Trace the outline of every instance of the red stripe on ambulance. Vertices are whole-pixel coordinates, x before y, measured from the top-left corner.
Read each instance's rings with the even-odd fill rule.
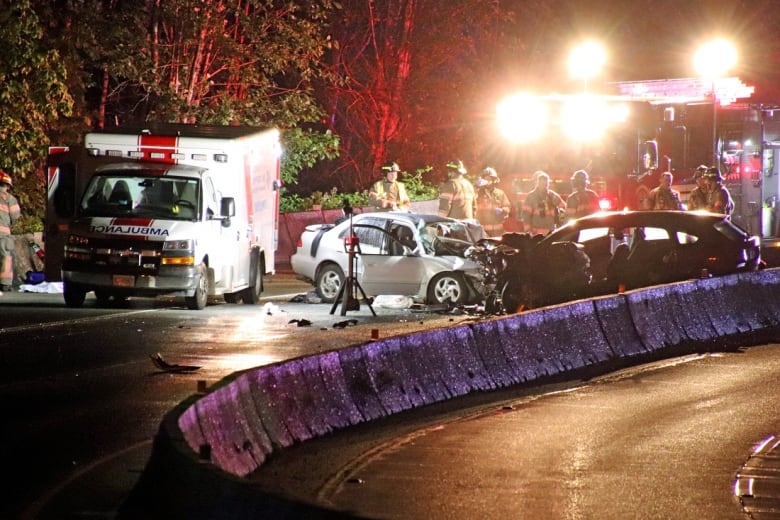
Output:
[[[141,134],[138,138],[139,151],[144,152],[145,158],[152,161],[172,164],[176,164],[178,161],[170,156],[177,151],[178,140],[177,136],[154,135],[148,134]],[[155,153],[155,156],[150,155]]]

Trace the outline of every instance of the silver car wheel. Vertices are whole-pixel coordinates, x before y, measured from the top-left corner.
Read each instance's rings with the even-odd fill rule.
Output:
[[[344,278],[343,272],[339,266],[335,264],[330,264],[321,268],[317,276],[316,289],[318,296],[326,303],[331,303],[335,301],[341,288]]]
[[[445,303],[449,302],[457,304],[462,303],[466,300],[467,294],[464,284],[461,278],[456,275],[443,273],[436,276],[431,282],[429,293],[429,299],[433,303]]]

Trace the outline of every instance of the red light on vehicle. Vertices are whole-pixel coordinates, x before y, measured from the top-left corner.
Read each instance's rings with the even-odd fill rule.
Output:
[[[599,209],[603,211],[608,211],[612,209],[612,201],[609,199],[599,199]]]

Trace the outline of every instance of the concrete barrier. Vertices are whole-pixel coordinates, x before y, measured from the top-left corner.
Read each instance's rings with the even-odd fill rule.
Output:
[[[463,395],[537,381],[543,378],[598,367],[604,372],[647,357],[707,350],[726,338],[742,338],[749,332],[772,331],[780,325],[780,270],[770,270],[654,287],[546,308],[525,313],[389,338],[246,371],[165,419],[159,436],[178,446],[188,445],[191,455],[176,456],[177,461],[197,460],[194,454],[209,453],[211,465],[200,464],[199,471],[222,471],[240,478],[258,470],[271,452],[350,426]],[[190,467],[182,470],[188,473],[198,471]]]

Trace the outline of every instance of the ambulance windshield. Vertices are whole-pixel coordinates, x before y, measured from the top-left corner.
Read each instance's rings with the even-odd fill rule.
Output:
[[[199,193],[198,179],[168,176],[155,176],[116,174],[109,173],[97,175],[92,178],[85,192],[80,205],[80,213],[85,216],[100,216],[104,217],[131,216],[178,220],[199,220],[201,204]]]

